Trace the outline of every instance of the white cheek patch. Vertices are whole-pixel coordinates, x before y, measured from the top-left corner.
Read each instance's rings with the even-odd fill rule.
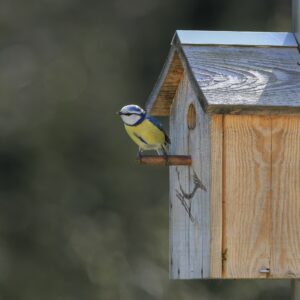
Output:
[[[128,115],[130,116],[125,115],[121,115],[121,117],[124,123],[128,125],[133,125],[139,121],[141,117],[142,116],[138,115],[132,114],[134,115]]]

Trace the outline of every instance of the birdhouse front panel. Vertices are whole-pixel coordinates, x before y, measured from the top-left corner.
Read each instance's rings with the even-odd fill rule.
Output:
[[[148,100],[148,110],[156,115],[170,115],[171,154],[190,155],[192,159],[192,166],[170,166],[170,277],[176,279],[211,278],[258,278],[262,279],[283,278],[300,278],[300,103],[300,69],[296,67],[296,61],[300,56],[291,35],[276,35],[274,45],[252,45],[251,34],[249,44],[244,50],[237,50],[234,45],[234,38],[229,34],[229,45],[211,46],[215,42],[210,39],[208,45],[184,45],[180,42],[172,47],[168,60],[156,87]],[[246,53],[258,53],[258,63]],[[190,39],[194,43],[199,40],[199,34]],[[273,34],[266,34],[264,42]],[[182,41],[186,42],[185,37],[181,37]],[[225,99],[222,103],[222,92]],[[208,37],[204,34],[203,41]]]
[[[222,199],[223,233],[222,252],[226,254],[223,264],[223,276],[227,278],[283,278],[300,277],[300,164],[300,116],[234,116],[224,115],[223,120],[223,192]]]
[[[210,272],[210,191],[209,187],[210,183],[210,150],[209,117],[204,114],[186,76],[184,76],[179,86],[179,88],[171,108],[170,123],[171,153],[192,155],[192,167],[180,166],[170,166],[170,269],[172,278],[200,278],[209,276]]]

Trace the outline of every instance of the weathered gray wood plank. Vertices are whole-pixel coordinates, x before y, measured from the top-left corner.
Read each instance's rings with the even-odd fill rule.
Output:
[[[206,99],[199,97],[200,101],[205,101],[204,105],[208,112],[217,113],[239,113],[250,110],[254,113],[261,111],[264,113],[278,111],[276,112],[300,111],[300,66],[296,63],[300,60],[300,56],[297,48],[270,48],[242,47],[182,46],[182,51],[188,65],[191,73],[198,84],[199,89]]]
[[[300,0],[293,0],[292,5],[292,29],[295,34],[295,36],[297,40],[299,45],[300,45]]]
[[[202,107],[207,113],[230,114],[296,114],[300,114],[300,68],[299,64],[300,56],[297,48],[282,48],[270,47],[266,48],[250,47],[199,46],[189,46],[177,44],[172,47],[168,58],[160,77],[147,102],[146,107],[151,114],[165,116],[169,115],[171,105],[184,69],[196,93]]]
[[[186,76],[181,82],[171,108],[170,126],[171,148],[171,154],[187,154],[192,156],[192,167],[170,167],[170,278],[177,279],[209,278],[210,274],[210,192],[209,188],[210,182],[210,128],[209,116],[204,114],[196,97]],[[197,114],[196,125],[195,129],[189,129],[187,123],[187,114],[190,103],[194,105]]]

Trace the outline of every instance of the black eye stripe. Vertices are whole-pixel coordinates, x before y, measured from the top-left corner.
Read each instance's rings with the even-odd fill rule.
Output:
[[[128,116],[133,115],[141,115],[137,113],[124,113],[122,114]]]

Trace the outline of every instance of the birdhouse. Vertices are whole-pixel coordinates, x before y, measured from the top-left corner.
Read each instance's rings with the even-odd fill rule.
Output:
[[[147,102],[146,109],[152,115],[169,117],[171,146],[170,153],[176,155],[186,155],[191,157],[191,165],[170,166],[170,277],[174,279],[213,278],[300,278],[300,57],[296,38],[293,33],[177,31],[173,39],[168,57],[158,81]]]

